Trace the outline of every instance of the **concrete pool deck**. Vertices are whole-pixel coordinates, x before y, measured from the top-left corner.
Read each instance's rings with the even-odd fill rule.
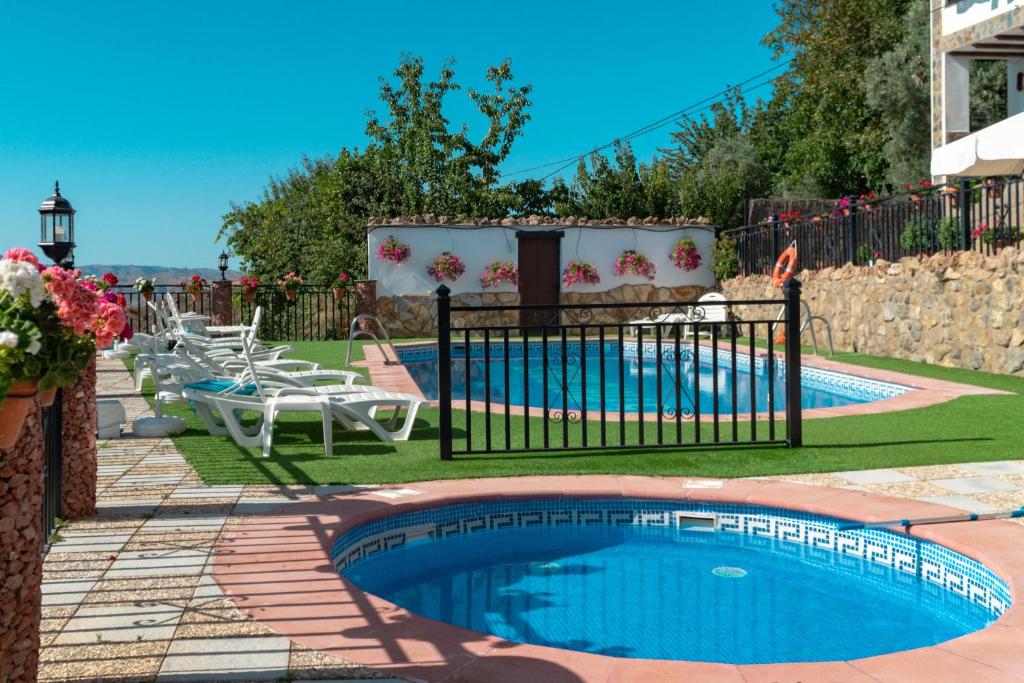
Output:
[[[450,503],[561,497],[636,497],[762,505],[872,522],[904,517],[928,517],[954,513],[950,508],[929,502],[900,500],[872,493],[766,480],[704,480],[626,476],[556,476],[419,482],[391,488],[340,493],[315,502],[299,504],[241,525],[218,542],[213,571],[216,581],[242,611],[301,645],[416,681],[614,681],[687,680],[735,682],[768,681],[1016,681],[1024,680],[1024,658],[1015,647],[1024,636],[1024,604],[1014,603],[995,624],[980,631],[933,646],[844,662],[744,665],[620,658],[513,642],[424,618],[364,591],[337,574],[328,554],[334,539],[344,531],[381,517]],[[1016,602],[1024,585],[1024,554],[1018,549],[1024,534],[1020,524],[1001,520],[913,527],[909,534],[944,545],[987,565],[1006,581]]]
[[[895,397],[834,407],[803,409],[802,414],[803,419],[813,419],[885,413],[925,407],[949,401],[962,396],[977,395],[1005,395],[1009,392],[974,385],[964,384],[838,362],[814,355],[803,354],[801,358],[801,366],[908,387],[910,391]],[[387,359],[380,347],[368,344],[363,347],[365,360],[352,364],[366,368],[370,374],[370,383],[385,389],[414,395],[424,399],[430,406],[438,406],[438,400],[427,400],[422,391],[404,365],[388,364]],[[395,344],[395,348],[433,346],[437,342],[410,342],[402,344]],[[475,412],[487,412],[488,407],[484,401],[470,401],[471,410]],[[505,414],[504,403],[491,402],[490,409],[491,414]],[[510,405],[509,415],[522,416],[528,412],[523,406]],[[626,422],[638,422],[642,416],[637,412],[627,412],[624,417]],[[532,417],[544,417],[543,408],[532,407],[527,410]],[[657,413],[645,412],[642,417],[645,422],[655,422],[659,417]],[[590,422],[599,419],[599,411],[592,409],[588,412]],[[607,413],[609,423],[617,423],[618,411]],[[736,421],[750,421],[750,414],[739,412]],[[784,411],[775,412],[775,418],[778,423],[784,422]],[[718,421],[726,423],[731,422],[730,414],[721,414]],[[714,422],[714,416],[705,414],[700,417],[702,422]],[[769,420],[769,413],[761,412],[757,414],[757,420]],[[455,409],[463,408],[465,401],[452,401]],[[767,356],[767,350],[756,349],[757,356]],[[693,422],[684,418],[683,422]]]
[[[363,499],[408,502],[413,484],[381,488],[368,486],[206,486],[170,440],[126,437],[100,442],[97,516],[74,522],[60,531],[65,540],[53,546],[44,563],[44,595],[40,681],[240,681],[393,679],[399,674],[361,665],[352,658],[302,645],[240,610],[212,578],[216,556],[218,542],[243,525],[291,514],[292,508],[330,499],[331,495],[358,492]],[[1024,458],[1001,461],[783,476],[766,479],[844,490],[883,494],[894,500],[937,502],[961,510],[983,512],[1024,506]],[[1017,640],[994,638],[1007,632],[999,629],[985,648],[1003,658],[998,668],[981,668],[976,678],[954,675],[963,658],[959,653],[933,653],[935,660],[951,667],[937,677],[919,676],[916,669],[886,679],[857,675],[848,666],[837,669],[851,680],[943,680],[1024,681],[1024,656]],[[99,360],[99,395],[123,401],[130,419],[152,413],[144,399],[132,391],[132,380],[120,361]],[[747,681],[810,682],[844,680],[826,673],[822,677],[770,678],[771,674],[746,668]],[[396,659],[431,646],[398,644],[389,651]],[[1004,522],[1017,529],[1007,550],[1024,547],[1024,525]],[[714,664],[703,681],[733,675]],[[508,666],[508,677],[515,680],[545,680],[517,674]],[[473,491],[501,480],[475,480]],[[491,660],[488,665],[513,662],[508,657]],[[329,573],[318,573],[318,580],[336,581]],[[554,675],[546,680],[565,680]]]

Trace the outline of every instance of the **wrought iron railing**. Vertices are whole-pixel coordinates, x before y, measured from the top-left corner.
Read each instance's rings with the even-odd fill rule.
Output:
[[[442,460],[468,454],[508,452],[667,448],[748,444],[785,444],[796,448],[802,444],[799,336],[799,283],[791,279],[783,300],[551,305],[452,306],[447,287],[438,288],[438,383],[440,451]],[[739,305],[758,316],[740,320],[730,312]]]
[[[964,180],[952,185],[941,185],[879,198],[854,200],[824,216],[784,220],[774,219],[765,223],[722,231],[737,242],[740,275],[769,274],[780,254],[791,242],[796,242],[801,270],[840,267],[848,263],[863,265],[878,259],[893,261],[908,256],[927,255],[942,251],[975,250],[990,256],[1004,246],[1019,246],[1024,237],[1024,180],[1018,177],[995,179],[974,183]]]
[[[262,306],[262,318],[258,335],[262,340],[326,340],[347,338],[349,323],[354,315],[356,296],[354,287],[341,288],[337,297],[332,288],[314,285],[303,285],[296,290],[294,300],[289,300],[281,289],[273,285],[259,285],[253,293],[250,300],[236,284],[233,288],[232,319],[236,325],[251,322],[256,306]],[[192,312],[211,317],[214,311],[212,288],[207,287],[195,295],[182,291],[181,287],[158,285],[150,298],[155,303],[161,302],[166,294],[171,294],[180,312]],[[131,286],[120,285],[112,288],[116,293],[124,295],[129,316],[135,330],[150,333],[156,323],[155,314],[146,304],[145,298]]]
[[[44,490],[42,507],[41,530],[44,544],[49,545],[49,538],[58,528],[58,519],[61,515],[62,485],[62,447],[63,441],[62,390],[58,390],[51,406],[42,409],[42,422],[44,441],[44,459],[43,466]]]
[[[251,299],[245,296],[239,288],[235,288],[236,320],[250,321],[256,306],[262,306],[262,318],[258,332],[259,338],[265,340],[331,340],[347,338],[350,323],[355,314],[355,287],[339,288],[337,295],[332,288],[314,285],[302,285],[295,292],[294,299],[290,301],[280,288],[272,285],[260,285],[253,293]]]

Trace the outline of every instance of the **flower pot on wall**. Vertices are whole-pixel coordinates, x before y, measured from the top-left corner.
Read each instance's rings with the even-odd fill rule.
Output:
[[[13,384],[0,404],[0,449],[6,449],[12,447],[17,440],[29,410],[33,407],[38,388],[34,381],[24,381]]]
[[[341,287],[332,287],[332,293],[335,301],[341,300],[344,296],[345,290]]]
[[[199,302],[201,297],[201,291],[191,291],[190,294],[194,302]]]
[[[40,391],[38,395],[41,408],[42,407],[50,407],[54,402],[57,390],[56,388],[44,391]]]
[[[284,291],[286,299],[290,302],[296,301],[296,297],[297,293],[296,290],[288,289]]]
[[[255,291],[243,292],[243,297],[247,303],[252,303],[255,298]]]
[[[151,301],[153,297],[153,292],[151,291],[145,291],[147,292],[142,292],[142,296],[145,301]]]

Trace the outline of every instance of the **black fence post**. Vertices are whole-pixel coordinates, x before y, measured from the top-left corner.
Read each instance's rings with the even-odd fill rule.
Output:
[[[776,215],[768,215],[768,219],[771,229],[771,253],[768,260],[769,268],[770,269],[773,263],[772,258],[778,258],[781,251],[779,236],[778,232],[779,228]]]
[[[785,284],[783,289],[786,312],[785,358],[786,368],[786,417],[788,446],[793,448],[802,447],[801,369],[800,329],[801,325],[800,295],[801,284],[796,278],[790,278]]]
[[[856,201],[851,200],[848,205],[849,214],[845,217],[847,220],[847,261],[856,264],[858,222],[857,217],[857,208]],[[840,267],[843,264],[835,264]]]
[[[52,405],[41,410],[44,436],[44,460],[43,464],[44,490],[41,525],[44,546],[49,546],[49,539],[56,529],[56,519],[62,515],[62,462],[63,418],[62,414],[63,390],[58,388]]]
[[[960,215],[960,247],[962,251],[966,251],[970,248],[972,227],[970,214],[971,202],[969,183],[968,179],[961,179],[958,184],[959,185],[958,200]]]
[[[438,364],[439,435],[440,447],[440,456],[442,460],[451,460],[453,447],[452,442],[452,396],[451,361],[450,288],[442,284],[437,290]]]

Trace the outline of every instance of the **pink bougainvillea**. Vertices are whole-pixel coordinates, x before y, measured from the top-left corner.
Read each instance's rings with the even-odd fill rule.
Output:
[[[614,264],[614,272],[616,276],[621,277],[627,276],[632,274],[640,276],[652,281],[655,279],[656,268],[654,263],[646,256],[633,250],[626,250],[616,260]]]
[[[569,287],[579,283],[586,284],[596,284],[600,283],[600,277],[596,268],[591,264],[573,260],[568,263],[562,274],[562,279],[564,286]]]

